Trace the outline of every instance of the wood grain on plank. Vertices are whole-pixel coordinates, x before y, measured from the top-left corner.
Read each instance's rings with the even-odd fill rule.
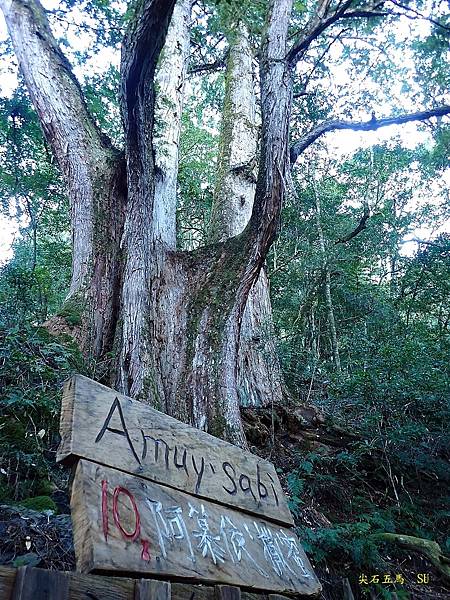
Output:
[[[273,465],[269,462],[248,452],[170,417],[140,402],[135,401],[83,376],[77,375],[65,383],[60,424],[61,441],[57,457],[59,461],[84,458],[137,475],[204,498],[239,508],[284,524],[294,524]]]
[[[171,600],[171,586],[170,582],[154,580],[140,580],[135,582],[135,589],[134,600]]]
[[[17,572],[11,600],[69,600],[69,577],[68,573],[27,567],[20,567]]]
[[[135,586],[136,579],[121,577],[109,577],[73,572],[67,573],[70,580],[69,589],[69,600],[134,600]],[[215,587],[174,582],[171,585],[172,600],[215,600]],[[11,600],[17,569],[0,566],[0,600]],[[267,600],[267,594],[241,591],[241,600]],[[279,598],[287,599],[279,596]]]
[[[70,600],[134,600],[134,588],[135,580],[123,577],[109,577],[88,575],[72,572],[70,575]]]
[[[215,586],[215,600],[241,600],[241,592],[239,587],[233,586],[217,585],[219,586]]]
[[[6,600],[10,600],[13,591],[15,578],[16,576],[17,570],[15,569],[0,566],[0,598]]]
[[[175,577],[202,582],[212,582],[280,592],[300,592],[306,595],[313,595],[320,589],[320,585],[298,540],[291,530],[258,518],[189,495],[174,489],[81,459],[78,465],[73,484],[72,513],[77,568],[83,572],[102,571],[136,573],[170,578]]]

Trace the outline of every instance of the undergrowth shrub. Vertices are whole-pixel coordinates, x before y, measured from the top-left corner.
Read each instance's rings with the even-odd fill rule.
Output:
[[[0,502],[15,502],[35,496],[46,496],[63,484],[62,472],[55,464],[55,455],[59,439],[58,429],[62,382],[74,372],[84,372],[84,366],[79,352],[70,341],[63,341],[50,335],[46,330],[26,322],[11,326],[0,319]]]

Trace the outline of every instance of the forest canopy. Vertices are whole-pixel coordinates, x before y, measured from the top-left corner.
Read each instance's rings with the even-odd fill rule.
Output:
[[[2,227],[0,285],[0,451],[2,458],[0,500],[9,504],[50,497],[66,487],[64,474],[53,465],[58,438],[59,386],[69,373],[82,372],[186,422],[277,460],[303,540],[331,590],[334,581],[349,577],[356,597],[358,570],[400,569],[389,533],[440,543],[442,555],[450,553],[450,540],[446,537],[450,320],[450,131],[449,16],[446,2],[238,0],[141,0],[129,3],[100,0],[0,0],[6,24],[1,30],[0,137],[0,222]],[[410,551],[428,559],[439,581],[449,581],[448,563],[415,548]],[[375,592],[386,598],[394,590],[378,585]],[[429,594],[410,598],[440,598],[438,586]]]

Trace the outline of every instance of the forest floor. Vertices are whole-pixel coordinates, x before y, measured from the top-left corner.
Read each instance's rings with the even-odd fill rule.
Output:
[[[284,407],[258,409],[244,408],[243,415],[247,435],[252,451],[274,463],[294,514],[299,533],[323,587],[322,600],[390,599],[395,600],[442,600],[450,598],[450,588],[446,586],[441,572],[420,552],[395,546],[383,549],[380,554],[372,530],[364,529],[360,513],[351,507],[355,499],[366,496],[371,505],[382,509],[390,501],[389,482],[376,476],[377,461],[375,456],[372,465],[367,463],[359,478],[345,476],[350,465],[344,463],[343,468],[327,472],[327,458],[341,454],[351,447],[357,436],[336,425],[330,425],[322,414],[313,407],[303,407],[290,410]],[[60,489],[52,495],[60,514],[54,515],[50,511],[38,512],[27,508],[9,505],[0,505],[0,564],[27,565],[71,571],[75,565],[68,502],[68,491]],[[360,561],[354,555],[359,543]]]
[[[290,409],[282,407],[259,409],[244,409],[243,414],[251,450],[274,463],[289,501],[302,540],[323,587],[322,599],[327,600],[389,599],[396,600],[442,600],[450,598],[449,582],[420,551],[396,547],[376,548],[371,548],[370,537],[375,541],[375,535],[357,528],[360,515],[358,510],[352,510],[352,499],[366,496],[368,504],[380,509],[389,504],[390,496],[386,479],[375,474],[379,467],[376,454],[356,479],[354,469],[351,478],[345,472],[353,468],[344,462],[342,468],[325,473],[327,460],[347,452],[360,439],[349,431],[329,422],[321,412],[311,406]],[[373,567],[364,567],[364,560],[357,560],[349,549],[354,550],[362,536],[366,545],[361,547],[361,555],[373,549],[379,555],[371,560]],[[429,493],[431,498],[437,491],[435,482],[431,482]],[[305,456],[317,456],[315,463],[305,463]],[[352,518],[356,527],[352,531]]]

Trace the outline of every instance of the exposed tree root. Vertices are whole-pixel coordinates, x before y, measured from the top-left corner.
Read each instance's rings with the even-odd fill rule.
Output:
[[[431,540],[405,535],[389,533],[381,533],[372,535],[373,539],[397,545],[409,550],[418,552],[429,560],[438,571],[443,578],[448,582],[450,581],[450,558],[444,556],[438,543]]]

